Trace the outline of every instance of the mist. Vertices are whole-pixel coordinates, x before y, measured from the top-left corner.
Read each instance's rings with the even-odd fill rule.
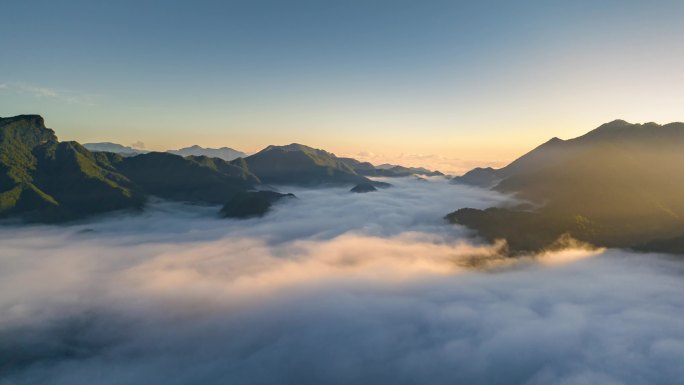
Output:
[[[512,260],[500,256],[501,244],[490,245],[472,237],[466,229],[444,223],[443,215],[461,207],[483,208],[511,203],[512,198],[489,191],[453,185],[437,177],[426,181],[404,178],[390,180],[394,187],[367,194],[353,194],[342,188],[314,189],[280,188],[284,192],[294,192],[298,198],[279,203],[263,218],[232,220],[217,218],[218,208],[156,201],[142,214],[120,214],[64,226],[0,227],[0,384],[598,384],[667,384],[684,375],[684,296],[682,261],[668,256],[578,247]]]

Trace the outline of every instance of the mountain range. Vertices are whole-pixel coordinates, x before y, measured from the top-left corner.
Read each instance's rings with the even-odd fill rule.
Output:
[[[155,196],[166,199],[186,202],[225,205],[222,211],[226,216],[241,217],[253,214],[260,215],[283,195],[274,193],[246,194],[258,190],[268,189],[270,185],[292,185],[305,186],[369,184],[378,187],[389,187],[387,183],[370,180],[340,158],[331,153],[299,144],[280,146],[270,146],[255,154],[230,160],[202,155],[178,155],[168,152],[149,152],[111,143],[88,144],[92,151],[76,142],[60,142],[52,129],[46,127],[43,118],[38,115],[21,115],[8,118],[0,118],[0,218],[18,217],[29,221],[54,222],[78,219],[89,215],[124,209],[142,209],[148,197]],[[201,148],[195,146],[185,149],[194,154],[202,153]],[[230,148],[216,149],[226,157]],[[230,207],[251,204],[255,207]]]
[[[661,125],[654,123],[632,124],[619,119],[602,125],[586,134],[570,140],[552,139],[500,169],[480,168],[453,179],[454,183],[476,185],[515,195],[525,203],[509,208],[490,208],[485,210],[461,209],[446,216],[449,221],[470,227],[489,240],[506,239],[512,253],[535,251],[550,247],[564,234],[598,246],[635,248],[643,250],[672,251],[679,240],[684,240],[684,165],[684,122]]]
[[[132,156],[149,152],[145,150],[110,142],[100,142],[96,143],[84,143],[82,146],[92,152],[108,152],[115,153],[119,154],[123,156]]]
[[[184,156],[199,156],[216,157],[228,161],[247,156],[247,154],[228,147],[214,148],[206,148],[196,145],[192,146],[183,148],[176,150],[167,150],[166,152],[177,155]],[[101,142],[97,143],[86,143],[82,146],[92,152],[107,152],[116,153],[125,156],[133,156],[150,152],[146,150],[109,142]]]
[[[247,154],[228,147],[214,148],[204,148],[197,145],[183,148],[176,150],[168,150],[167,152],[177,155],[184,156],[203,156],[219,158],[228,161],[247,156]]]
[[[361,175],[375,177],[404,177],[413,175],[436,176],[444,176],[444,174],[439,171],[434,171],[421,167],[406,167],[398,165],[386,164],[375,166],[369,162],[362,162],[352,158],[337,158],[342,162],[352,168]]]

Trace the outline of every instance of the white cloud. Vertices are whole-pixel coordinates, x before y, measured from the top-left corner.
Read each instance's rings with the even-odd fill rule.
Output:
[[[217,207],[192,207],[160,202],[146,214],[112,218],[64,227],[34,226],[0,228],[0,375],[7,383],[76,384],[398,384],[454,384],[671,384],[683,375],[684,329],[680,328],[684,305],[681,261],[619,251],[568,250],[520,260],[501,259],[495,247],[465,241],[466,230],[444,224],[440,216],[460,206],[485,207],[507,200],[491,192],[450,185],[436,178],[427,184],[408,179],[394,180],[395,188],[369,194],[352,194],[343,189],[293,190],[300,198],[277,206],[274,212],[261,219],[238,221],[215,218]],[[500,269],[473,272],[467,267],[473,259],[487,260]]]

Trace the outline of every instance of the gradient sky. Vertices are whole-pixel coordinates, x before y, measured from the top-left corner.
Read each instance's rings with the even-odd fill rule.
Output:
[[[151,149],[176,148],[192,144],[215,147],[228,146],[251,152],[270,144],[299,142],[343,154],[379,161],[399,158],[405,163],[453,164],[455,168],[506,162],[553,136],[570,139],[616,117],[635,122],[684,121],[684,1],[326,1],[97,1],[91,0],[63,1],[1,0],[0,116],[39,112],[62,139],[131,143],[142,141]]]

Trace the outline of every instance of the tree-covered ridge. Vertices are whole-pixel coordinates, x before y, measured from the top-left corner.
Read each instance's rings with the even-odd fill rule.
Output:
[[[129,157],[116,157],[113,165],[130,179],[138,190],[145,194],[173,200],[201,203],[223,204],[234,194],[253,188],[260,180],[247,170],[217,158],[195,157],[186,158],[168,153],[155,152]]]

